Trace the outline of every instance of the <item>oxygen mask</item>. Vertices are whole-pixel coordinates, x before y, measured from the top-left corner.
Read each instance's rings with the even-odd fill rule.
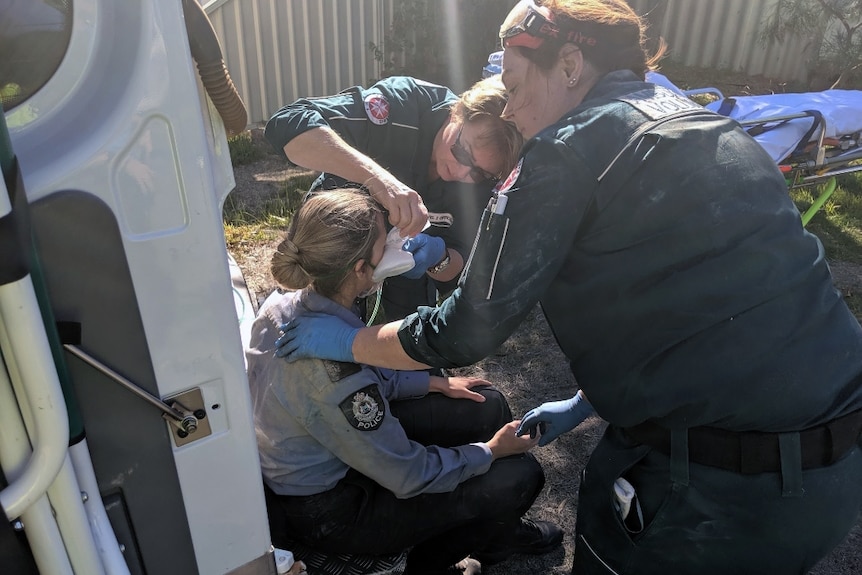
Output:
[[[388,233],[386,239],[383,256],[374,270],[372,277],[373,283],[382,282],[385,278],[399,275],[412,269],[415,264],[413,257],[411,253],[402,249],[402,247],[407,238],[401,236],[400,231],[397,227],[393,227]]]

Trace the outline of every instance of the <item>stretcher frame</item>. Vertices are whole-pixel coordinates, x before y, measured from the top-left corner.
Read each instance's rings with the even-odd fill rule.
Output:
[[[807,110],[798,113],[770,116],[758,119],[737,121],[741,126],[756,139],[758,134],[789,121],[810,118],[812,123],[811,127],[800,140],[795,149],[787,156],[778,162],[778,167],[784,175],[790,190],[826,184],[807,211],[802,216],[803,225],[807,224],[837,189],[837,177],[862,171],[862,131],[827,138],[827,119],[817,110]],[[687,97],[704,94],[716,96],[720,100],[726,99],[721,91],[713,86],[683,91]]]

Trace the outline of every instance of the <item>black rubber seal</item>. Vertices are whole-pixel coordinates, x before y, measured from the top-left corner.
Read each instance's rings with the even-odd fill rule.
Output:
[[[13,160],[12,167],[4,177],[12,210],[0,218],[0,246],[3,256],[0,260],[0,285],[5,285],[19,280],[30,274],[30,257],[32,241],[30,233],[30,227],[28,207],[23,184],[18,167],[17,160]]]

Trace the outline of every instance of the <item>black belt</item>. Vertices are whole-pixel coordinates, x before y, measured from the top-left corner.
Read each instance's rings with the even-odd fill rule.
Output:
[[[777,472],[781,470],[781,457],[779,447],[779,437],[783,433],[750,431],[738,432],[711,427],[694,427],[688,429],[689,462],[725,469],[742,474],[754,474],[768,472]],[[799,431],[803,470],[830,466],[854,447],[862,434],[862,410],[858,410],[818,426]],[[650,421],[622,430],[636,442],[648,445],[666,454],[670,454],[671,430]]]

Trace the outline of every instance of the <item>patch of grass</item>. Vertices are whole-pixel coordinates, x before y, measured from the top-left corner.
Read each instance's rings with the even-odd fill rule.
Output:
[[[280,184],[276,193],[269,197],[251,204],[230,194],[226,199],[223,208],[223,218],[227,248],[233,252],[242,252],[244,246],[266,243],[273,241],[287,228],[293,215],[301,204],[303,196],[316,178],[313,174],[304,174],[292,178]]]
[[[693,94],[689,95],[690,99],[702,106],[705,106],[717,100],[718,98],[715,94],[703,93],[701,94]]]
[[[255,198],[254,204],[231,195],[226,198],[223,208],[223,218],[225,225],[237,227],[274,224],[282,227],[288,225],[291,218],[302,202],[302,198],[313,182],[316,176],[310,174],[294,177],[280,184],[276,193],[267,198]]]
[[[236,225],[226,223],[224,227],[226,244],[230,252],[243,251],[243,247],[247,245],[254,245],[263,243],[267,243],[276,239],[282,230],[264,223],[260,223],[247,225]]]
[[[262,145],[254,141],[249,130],[228,139],[228,144],[232,165],[236,166],[254,163],[264,158],[269,153]]]
[[[838,179],[838,187],[830,198],[808,224],[807,229],[819,237],[824,246],[828,259],[862,264],[862,173],[844,175]],[[791,196],[802,214],[808,209],[822,190],[821,186],[809,188],[803,188],[791,191]]]

